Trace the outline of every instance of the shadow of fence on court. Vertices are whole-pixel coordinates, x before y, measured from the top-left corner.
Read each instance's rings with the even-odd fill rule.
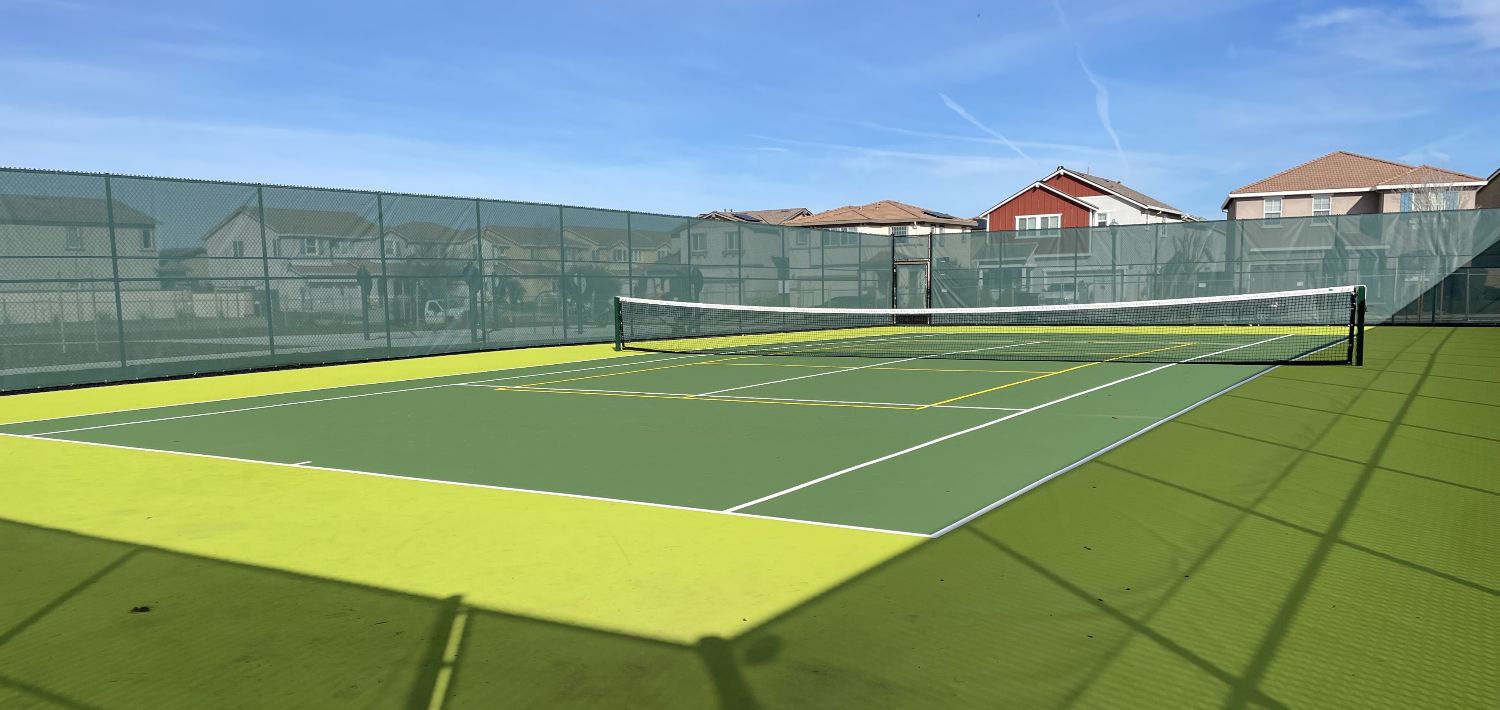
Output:
[[[1500,680],[1495,649],[1485,641],[1497,624],[1497,552],[1474,542],[1495,537],[1500,502],[1491,467],[1500,445],[1494,429],[1497,331],[1380,329],[1371,337],[1371,367],[1278,370],[1026,495],[949,536],[912,548],[736,638],[673,644],[468,606],[457,598],[431,598],[2,521],[0,541],[11,576],[0,588],[0,706],[90,708],[262,706],[392,708],[605,707],[615,708],[1312,706],[1481,706]]]

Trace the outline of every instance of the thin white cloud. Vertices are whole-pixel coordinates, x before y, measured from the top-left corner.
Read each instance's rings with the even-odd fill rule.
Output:
[[[1434,16],[1457,20],[1486,48],[1500,48],[1500,0],[1425,0],[1424,4]]]
[[[940,98],[947,107],[977,128],[999,140],[1022,158],[1028,161],[1032,161],[1031,157],[1014,142],[999,132],[992,129],[980,121],[959,104],[945,94],[939,93]]]
[[[1064,33],[1072,44],[1075,52],[1075,57],[1081,69],[1095,91],[1095,108],[1101,125],[1112,141],[1127,180],[1131,173],[1129,161],[1118,135],[1112,124],[1110,109],[1109,91],[1091,70],[1087,63],[1081,46],[1078,42],[1059,0],[1051,0]]]

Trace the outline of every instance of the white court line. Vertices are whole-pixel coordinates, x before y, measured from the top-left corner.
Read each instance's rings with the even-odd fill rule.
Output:
[[[1148,370],[1130,375],[1026,409],[1015,412],[984,423],[929,440],[896,452],[851,466],[727,509],[726,512],[735,512],[846,474],[970,433],[1082,396],[1131,380],[1169,368],[1182,363],[1168,363]],[[1269,338],[1258,342],[1218,351],[1182,361],[1187,362],[1269,342],[1290,336],[1285,335],[1274,338]]]
[[[303,466],[312,463],[312,460],[309,460],[305,461],[297,462],[292,465]]]
[[[692,395],[698,397],[704,397],[716,395],[725,392],[730,392],[829,375],[843,373],[924,359],[958,354],[1009,348],[1036,344],[1032,342],[1008,344],[1007,345],[956,351],[937,354],[932,354],[890,361],[884,361],[861,366],[826,371],[748,385],[734,387]]]
[[[835,528],[927,538],[928,534],[914,532],[738,512],[652,502],[486,484],[423,478],[350,469],[295,464],[190,452],[129,446],[63,438],[55,439],[40,435],[29,435],[0,432],[0,437],[40,440],[69,444],[154,453],[162,453],[209,459],[368,476],[425,483],[494,490],[651,507],[754,519],[771,520]]]
[[[458,383],[444,383],[440,384],[320,398],[197,413],[65,429],[39,433],[34,436],[43,436],[123,426],[233,413],[365,397],[457,386],[485,382],[493,382],[609,368],[632,364],[641,364],[694,357],[704,357],[700,355],[684,355],[675,357],[646,360],[632,360],[631,362],[552,372],[536,373]],[[114,412],[103,412],[96,415],[81,415],[79,416],[103,416]],[[195,403],[172,406],[191,406]]]
[[[315,387],[262,394],[208,399],[181,403],[124,408],[90,414],[70,415],[11,422],[7,422],[5,426],[60,420],[129,412],[204,404],[321,391],[434,379],[438,377],[446,377],[479,374],[480,373],[455,373],[451,375],[428,375],[360,384],[335,385],[324,387]],[[572,364],[567,362],[542,365],[530,365],[506,370],[541,368]],[[643,353],[630,352],[608,357],[629,357],[633,358],[646,357]],[[242,374],[259,374],[276,370],[245,373],[222,373],[213,377],[228,376]],[[145,382],[120,382],[109,386],[122,386],[132,384],[150,384]],[[655,360],[632,360],[615,366],[653,361]],[[328,367],[369,363],[329,363]],[[571,362],[586,362],[591,361],[586,359]],[[505,370],[488,370],[488,372],[501,371]],[[552,373],[539,373],[544,375]]]
[[[989,504],[930,534],[934,538],[942,536],[960,527],[1059,476],[1098,458],[1104,454],[1194,410],[1207,403],[1275,369],[1275,365],[1269,366],[1222,389],[1178,411],[1168,415],[1125,437],[1037,480]]]
[[[724,395],[719,395],[716,399],[774,402],[796,402],[859,405],[871,405],[922,408],[937,408],[1006,411],[1020,411],[1021,408],[951,405],[939,405],[933,406],[916,403],[874,402],[843,400],[809,399]],[[689,398],[704,396],[684,393],[597,389],[561,388],[518,385],[504,389],[511,391],[600,394],[637,395]],[[497,388],[487,385],[463,385],[474,387],[481,387],[492,390]]]

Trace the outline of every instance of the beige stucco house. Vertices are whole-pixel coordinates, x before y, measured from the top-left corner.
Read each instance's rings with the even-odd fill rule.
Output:
[[[1222,205],[1229,219],[1235,220],[1441,210],[1474,209],[1476,194],[1485,183],[1483,178],[1427,165],[1416,166],[1342,151],[1336,151],[1244,186],[1228,194]]]

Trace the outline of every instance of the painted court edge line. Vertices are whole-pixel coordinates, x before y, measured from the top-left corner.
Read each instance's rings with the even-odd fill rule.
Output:
[[[45,436],[82,431],[217,415],[324,402],[408,392],[480,383],[518,379],[622,366],[628,364],[640,364],[693,357],[702,357],[697,355],[684,355],[676,357],[649,361],[634,361],[558,372],[534,373],[466,382],[447,383],[320,398],[197,413],[73,428],[40,433],[34,436]],[[115,412],[101,412],[96,414],[79,416],[101,416]],[[186,403],[181,405],[166,405],[171,406],[190,406],[198,403]],[[273,395],[255,395],[255,397],[277,395]],[[418,379],[436,379],[431,377]]]
[[[178,403],[125,408],[87,414],[78,414],[9,422],[0,426],[7,426],[128,412],[231,401],[261,397],[285,395],[357,387],[425,380],[440,377],[449,377],[486,372],[498,372],[524,369],[549,367],[621,357],[637,357],[647,355],[643,352],[629,352],[595,358],[591,358],[541,365],[528,365],[520,367],[497,370],[481,370],[466,373],[462,372],[449,375],[433,375],[377,381],[368,383],[350,384],[287,390],[262,394],[217,398]],[[246,374],[267,374],[276,370],[253,373],[225,373],[202,379],[209,379]],[[336,367],[373,363],[331,363],[320,367]],[[120,382],[106,387],[121,386],[133,384],[153,384],[145,382]],[[377,365],[383,361],[374,361]],[[17,396],[29,393],[21,392]],[[442,357],[446,355],[433,356]]]
[[[1037,480],[929,534],[933,538],[941,537],[994,510],[1026,493],[1059,476],[1092,461],[1105,454],[1159,427],[1176,419],[1241,386],[1274,370],[1278,366],[1269,366],[1238,381],[1176,412],[1170,414],[1123,438]]]
[[[803,519],[791,518],[652,502],[553,491],[438,479],[432,479],[376,472],[251,459],[201,453],[148,448],[62,438],[54,438],[44,435],[31,435],[0,432],[0,437],[48,441],[123,450],[176,455],[289,468],[368,476],[424,483],[484,489],[666,509],[753,519],[758,519],[923,538],[931,537],[926,533],[888,529]]]
[[[1142,372],[1137,373],[1023,410],[955,432],[950,433],[887,455],[863,462],[735,506],[727,509],[726,512],[737,512],[745,508],[760,504],[840,476],[976,431],[1082,396],[1131,380],[1169,368],[1182,363],[1168,363]],[[1182,362],[1187,362],[1269,342],[1290,336],[1284,335],[1203,355]]]

